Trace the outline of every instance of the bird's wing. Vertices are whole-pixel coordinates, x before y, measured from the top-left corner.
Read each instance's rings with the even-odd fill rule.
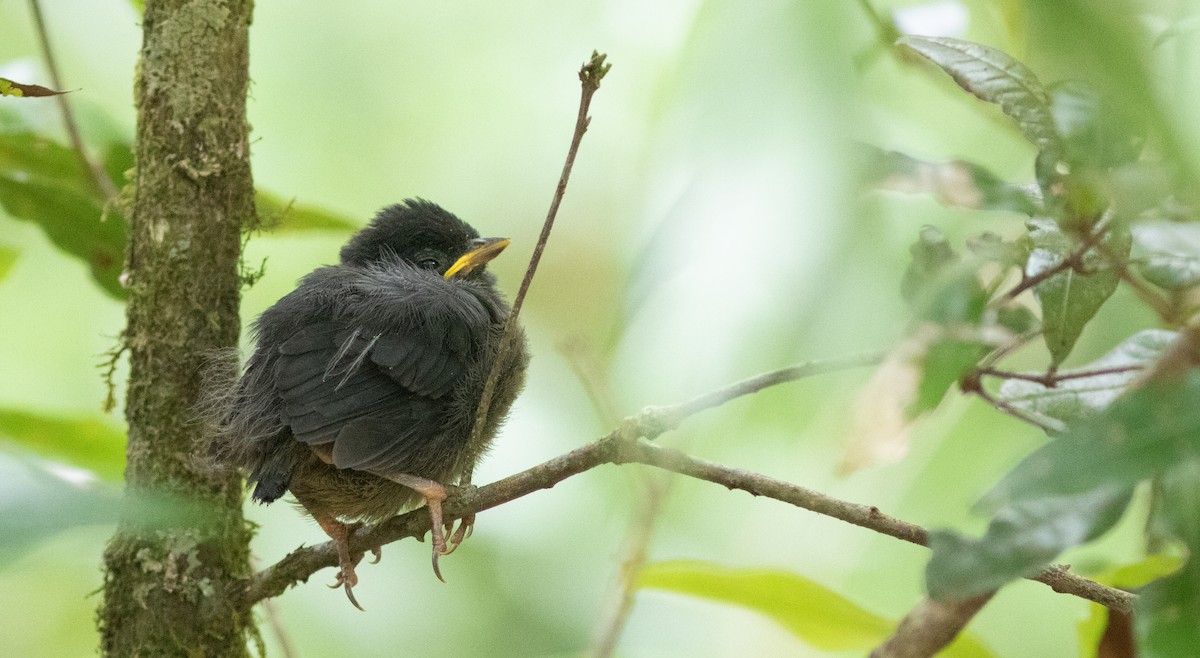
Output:
[[[463,379],[468,361],[477,355],[483,343],[477,333],[488,325],[463,320],[463,315],[425,304],[403,323],[388,322],[389,328],[380,329],[379,312],[368,311],[303,326],[279,345],[275,368],[275,385],[282,401],[282,419],[296,439],[312,446],[333,443],[333,460],[336,467],[377,472],[424,470],[423,446],[441,432],[451,391]]]

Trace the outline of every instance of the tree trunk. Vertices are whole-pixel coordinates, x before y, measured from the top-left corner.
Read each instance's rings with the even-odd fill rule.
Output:
[[[105,656],[246,656],[248,638],[255,633],[250,613],[238,603],[239,590],[247,574],[250,531],[241,514],[242,492],[237,476],[213,471],[206,463],[202,425],[194,421],[206,359],[214,350],[236,346],[239,334],[239,230],[254,214],[245,103],[248,75],[248,31],[252,7],[251,0],[146,0],[143,21],[144,38],[137,82],[136,192],[133,203],[126,275],[130,293],[125,337],[130,351],[131,371],[126,403],[128,434],[126,482],[127,511],[105,554],[104,600],[98,618]],[[202,514],[173,512],[151,526],[139,511],[149,495],[153,501],[184,501]]]

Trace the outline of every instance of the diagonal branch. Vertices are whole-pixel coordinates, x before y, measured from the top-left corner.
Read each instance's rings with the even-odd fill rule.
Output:
[[[970,599],[946,601],[924,599],[907,614],[893,634],[870,654],[870,658],[928,658],[937,654],[954,640],[965,627],[992,597],[995,592],[990,592]]]
[[[760,389],[831,369],[829,362],[821,361],[767,373],[677,405],[649,408],[623,421],[619,428],[601,439],[526,470],[477,489],[460,488],[442,505],[445,519],[458,518],[504,504],[538,490],[547,489],[572,476],[604,464],[644,464],[784,502],[918,545],[927,545],[926,529],[883,513],[877,507],[843,501],[797,485],[756,473],[694,458],[676,450],[655,446],[639,439],[651,439],[677,427],[688,416]],[[247,581],[242,604],[248,606],[280,594],[295,584],[306,581],[316,570],[337,565],[337,553],[330,542],[316,546],[299,548],[274,565],[255,574]],[[1050,567],[1033,578],[1058,592],[1075,595],[1123,612],[1131,611],[1136,596],[1071,574],[1063,567]],[[373,528],[359,530],[350,539],[351,551],[363,551],[407,537],[422,537],[429,529],[429,515],[421,509],[393,518]],[[853,359],[841,359],[844,368]],[[867,362],[864,357],[858,357],[860,366]]]
[[[500,364],[504,363],[517,333],[517,321],[526,295],[541,259],[565,192],[579,147],[590,123],[588,113],[592,97],[600,87],[601,80],[611,68],[611,64],[605,64],[606,55],[594,51],[589,62],[583,65],[579,73],[581,85],[581,95],[575,128],[558,184],[540,234],[521,284],[506,322],[497,353],[481,394],[471,434],[471,443],[478,443],[485,424],[500,374]]]

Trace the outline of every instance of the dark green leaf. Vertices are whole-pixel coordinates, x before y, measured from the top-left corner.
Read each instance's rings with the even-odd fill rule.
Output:
[[[122,477],[125,463],[125,438],[123,432],[108,423],[96,418],[65,418],[0,408],[0,438],[14,443],[34,453],[66,462],[70,464],[96,473],[107,479],[118,480]]]
[[[1161,483],[1162,500],[1155,520],[1186,545],[1192,555],[1181,571],[1167,578],[1153,582],[1141,590],[1134,616],[1140,655],[1151,657],[1177,657],[1193,656],[1200,645],[1200,462],[1194,458],[1176,464],[1163,477]]]
[[[919,318],[942,325],[976,324],[980,321],[987,301],[987,295],[977,277],[974,268],[962,262],[941,232],[936,227],[926,226],[921,229],[919,240],[910,248],[912,259],[901,283],[901,294],[913,309]]]
[[[1169,222],[1153,222],[1132,226],[1133,240],[1132,256],[1139,262],[1139,273],[1151,283],[1164,289],[1175,291],[1184,290],[1200,285],[1200,225]]]
[[[1015,379],[1005,380],[997,394],[997,398],[1033,416],[1053,419],[1069,424],[1097,414],[1110,406],[1138,375],[1137,370],[1061,380],[1051,389],[1037,382]],[[1177,336],[1175,332],[1160,330],[1145,330],[1127,339],[1101,358],[1075,369],[1060,371],[1059,375],[1106,370],[1125,367],[1146,366],[1158,359],[1162,352]]]
[[[349,219],[333,213],[310,206],[295,205],[293,201],[284,202],[279,196],[262,190],[257,190],[255,199],[257,212],[263,229],[278,233],[311,230],[321,230],[349,232],[358,230],[362,225]]]
[[[1084,258],[1084,273],[1069,268],[1039,283],[1034,290],[1042,309],[1042,319],[1045,342],[1052,356],[1052,365],[1057,366],[1068,356],[1086,324],[1092,319],[1119,284],[1119,276],[1108,264],[1104,257],[1092,250]],[[1037,276],[1060,265],[1076,248],[1076,242],[1062,232],[1053,220],[1036,217],[1027,223],[1035,247],[1026,263],[1025,272],[1027,277]],[[1114,226],[1101,240],[1109,252],[1120,257],[1128,256],[1132,236],[1125,230]]]
[[[928,592],[932,598],[966,598],[993,590],[1012,580],[1037,573],[1065,549],[1093,539],[1115,525],[1131,498],[1132,487],[1113,486],[1081,493],[1025,499],[1003,508],[993,518],[983,539],[975,540],[947,531],[931,532],[929,543],[932,553],[926,572]]]
[[[118,281],[123,268],[126,239],[125,221],[117,212],[110,212],[106,221],[100,221],[104,205],[103,196],[75,152],[50,140],[28,133],[0,133],[0,204],[11,217],[37,223],[57,247],[85,262],[101,287],[113,297],[123,299],[127,293]]]
[[[904,36],[897,41],[898,45],[912,50],[931,61],[951,76],[959,86],[982,100],[999,105],[1002,111],[1014,120],[1026,138],[1041,151],[1058,149],[1058,141],[1050,108],[1050,97],[1033,72],[1020,62],[999,50],[971,42],[945,37]]]
[[[1051,441],[1025,459],[986,496],[982,504],[992,509],[1014,501],[1088,492],[1102,487],[1117,486],[1129,487],[1176,464],[1200,455],[1200,387],[1200,371],[1193,370],[1181,377],[1164,382],[1150,382],[1118,399],[1103,412],[1077,423],[1064,435]]]
[[[938,406],[948,390],[968,372],[974,368],[978,362],[990,349],[981,342],[948,338],[943,338],[930,345],[920,365],[921,373],[916,399],[906,411],[906,417],[913,418]]]
[[[1039,325],[1039,321],[1032,311],[1022,305],[1017,304],[1002,307],[998,309],[996,323],[1014,335],[1022,334],[1031,331]]]
[[[895,626],[894,622],[865,610],[828,588],[791,572],[767,569],[739,569],[698,561],[674,561],[646,565],[639,577],[639,587],[664,590],[741,606],[771,618],[807,644],[823,651],[861,651],[869,649],[888,637]],[[993,655],[981,643],[968,635],[962,635],[942,655],[961,657],[983,657]]]

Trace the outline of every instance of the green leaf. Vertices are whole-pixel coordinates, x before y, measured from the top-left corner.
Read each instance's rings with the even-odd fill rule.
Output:
[[[994,509],[1004,504],[1053,496],[1083,493],[1112,486],[1131,487],[1140,481],[1163,472],[1172,465],[1200,456],[1200,384],[1200,371],[1192,370],[1174,380],[1149,382],[1113,402],[1104,412],[1078,422],[1062,436],[1051,441],[1023,460],[984,498],[983,505]]]
[[[1188,551],[1179,543],[1170,542],[1163,551],[1145,556],[1132,563],[1112,565],[1099,571],[1078,569],[1077,572],[1097,582],[1113,587],[1130,590],[1140,588],[1154,581],[1162,579],[1177,573],[1188,562]]]
[[[1063,142],[1062,158],[1072,165],[1083,165],[1106,168],[1130,162],[1137,158],[1144,142],[1143,127],[1129,117],[1122,116],[1112,104],[1105,101],[1093,87],[1082,81],[1073,80],[1055,84],[1051,89],[1051,110],[1056,131]]]
[[[921,374],[916,398],[906,412],[906,417],[912,419],[927,411],[933,410],[938,406],[948,390],[955,384],[987,354],[990,348],[980,342],[950,338],[942,338],[929,346],[921,363]]]
[[[1120,278],[1103,256],[1092,250],[1084,256],[1084,274],[1071,267],[1035,285],[1034,293],[1041,306],[1045,342],[1052,356],[1052,367],[1057,367],[1070,353],[1083,329],[1117,288]],[[1060,265],[1076,248],[1075,241],[1062,232],[1054,221],[1046,218],[1035,218],[1026,223],[1035,246],[1026,264],[1025,271],[1026,277],[1035,277]],[[1121,257],[1128,256],[1131,244],[1131,237],[1127,230],[1113,227],[1101,240],[1110,253]]]
[[[361,225],[348,218],[311,206],[295,205],[293,201],[284,202],[280,196],[261,190],[256,190],[256,211],[263,228],[276,233],[316,230],[351,232],[360,229]]]
[[[1200,225],[1169,222],[1152,222],[1132,226],[1133,242],[1132,256],[1139,262],[1138,271],[1149,282],[1166,290],[1181,291],[1200,285]]]
[[[1161,500],[1155,520],[1185,544],[1192,555],[1181,571],[1169,577],[1149,584],[1141,590],[1134,617],[1140,655],[1153,657],[1194,656],[1200,641],[1200,529],[1200,460],[1193,458],[1175,464],[1161,479]]]
[[[1026,261],[1032,248],[1032,243],[1028,240],[1022,240],[1006,241],[997,234],[990,232],[985,232],[969,237],[966,242],[968,248],[974,255],[983,260],[997,263],[1006,267],[1023,265]]]
[[[0,279],[3,279],[9,272],[17,259],[19,252],[12,248],[0,245]]]
[[[1072,570],[1098,583],[1126,590],[1135,590],[1177,573],[1188,561],[1188,552],[1181,542],[1168,542],[1161,552],[1148,555],[1132,563],[1111,565],[1101,570],[1081,568],[1077,563]],[[1089,603],[1089,616],[1078,624],[1077,631],[1082,658],[1095,658],[1097,649],[1109,621],[1109,609],[1097,603]]]
[[[12,409],[0,408],[0,437],[40,455],[62,461],[93,472],[109,480],[119,480],[122,476],[125,464],[125,437],[123,432],[104,421],[94,417],[68,418],[31,413]]]
[[[5,539],[0,545],[0,567],[5,566],[39,543],[63,530],[84,525],[115,523],[121,510],[121,499],[117,489],[90,482],[86,473],[69,471],[49,464],[3,456],[0,460],[0,476],[4,476],[0,489],[0,533]]]
[[[1012,57],[996,49],[972,42],[946,37],[904,36],[897,41],[897,45],[911,50],[931,61],[952,77],[959,86],[982,100],[999,105],[1002,111],[1014,120],[1027,139],[1041,151],[1058,149],[1058,141],[1050,108],[1050,97],[1041,83],[1030,69]]]
[[[833,591],[808,579],[788,571],[765,569],[737,569],[700,561],[673,561],[648,564],[639,575],[639,587],[664,590],[741,606],[771,618],[807,644],[822,651],[840,651],[867,650],[877,645],[890,635],[897,623],[867,611]],[[969,635],[961,635],[942,655],[964,657],[993,655],[979,641]]]
[[[1007,210],[1032,215],[1038,212],[1039,202],[1025,186],[1008,183],[981,166],[967,161],[929,162],[901,153],[867,147],[865,156],[867,160],[864,166],[866,183],[878,188],[908,193],[929,194],[942,204],[947,206],[986,210]]]
[[[1052,419],[1069,424],[1100,413],[1114,402],[1138,375],[1138,371],[1132,370],[1061,380],[1052,389],[1036,382],[1009,378],[1000,387],[997,398],[1033,416]],[[1157,360],[1164,350],[1178,335],[1174,332],[1163,330],[1145,330],[1130,337],[1099,359],[1075,369],[1060,371],[1059,375],[1107,370],[1127,367],[1146,366]]]
[[[919,240],[910,247],[912,260],[901,281],[901,294],[921,319],[942,325],[977,324],[982,317],[987,301],[987,296],[972,266],[963,262],[953,250],[940,230],[931,226],[921,228]]]
[[[110,212],[106,221],[101,221],[104,198],[75,152],[57,143],[30,133],[0,133],[0,206],[14,218],[36,223],[58,248],[85,262],[102,288],[113,297],[123,299],[127,293],[118,281],[124,264],[126,237],[125,219],[115,212]],[[120,187],[121,180],[113,180]]]
[[[139,530],[148,532],[184,526],[203,527],[217,521],[212,507],[201,502],[161,492],[122,496],[120,489],[112,483],[97,482],[88,472],[34,459],[0,455],[0,536],[6,539],[0,543],[0,567],[6,566],[30,548],[62,531],[82,526],[105,525],[118,521],[139,526]]]
[[[1171,379],[1151,381],[1116,400],[1104,412],[1076,423],[1062,436],[1049,442],[1024,460],[981,501],[982,508],[999,509],[983,540],[975,541],[945,534],[930,542],[935,551],[928,573],[931,593],[965,595],[994,587],[1005,579],[1028,573],[1070,546],[1090,539],[1114,524],[1136,483],[1195,461],[1200,453],[1200,371],[1190,370]],[[1200,509],[1193,520],[1200,524]],[[1169,497],[1164,506],[1176,505]]]
[[[1010,304],[997,309],[996,324],[1015,335],[1023,334],[1033,330],[1039,326],[1039,320],[1028,308],[1019,304]]]
[[[1116,524],[1131,498],[1132,487],[1113,486],[1075,494],[1023,499],[1001,509],[991,521],[983,538],[976,540],[948,531],[930,532],[929,543],[932,554],[926,570],[926,583],[932,598],[966,598],[996,589],[1009,581],[1038,572],[1064,550],[1095,538]]]

